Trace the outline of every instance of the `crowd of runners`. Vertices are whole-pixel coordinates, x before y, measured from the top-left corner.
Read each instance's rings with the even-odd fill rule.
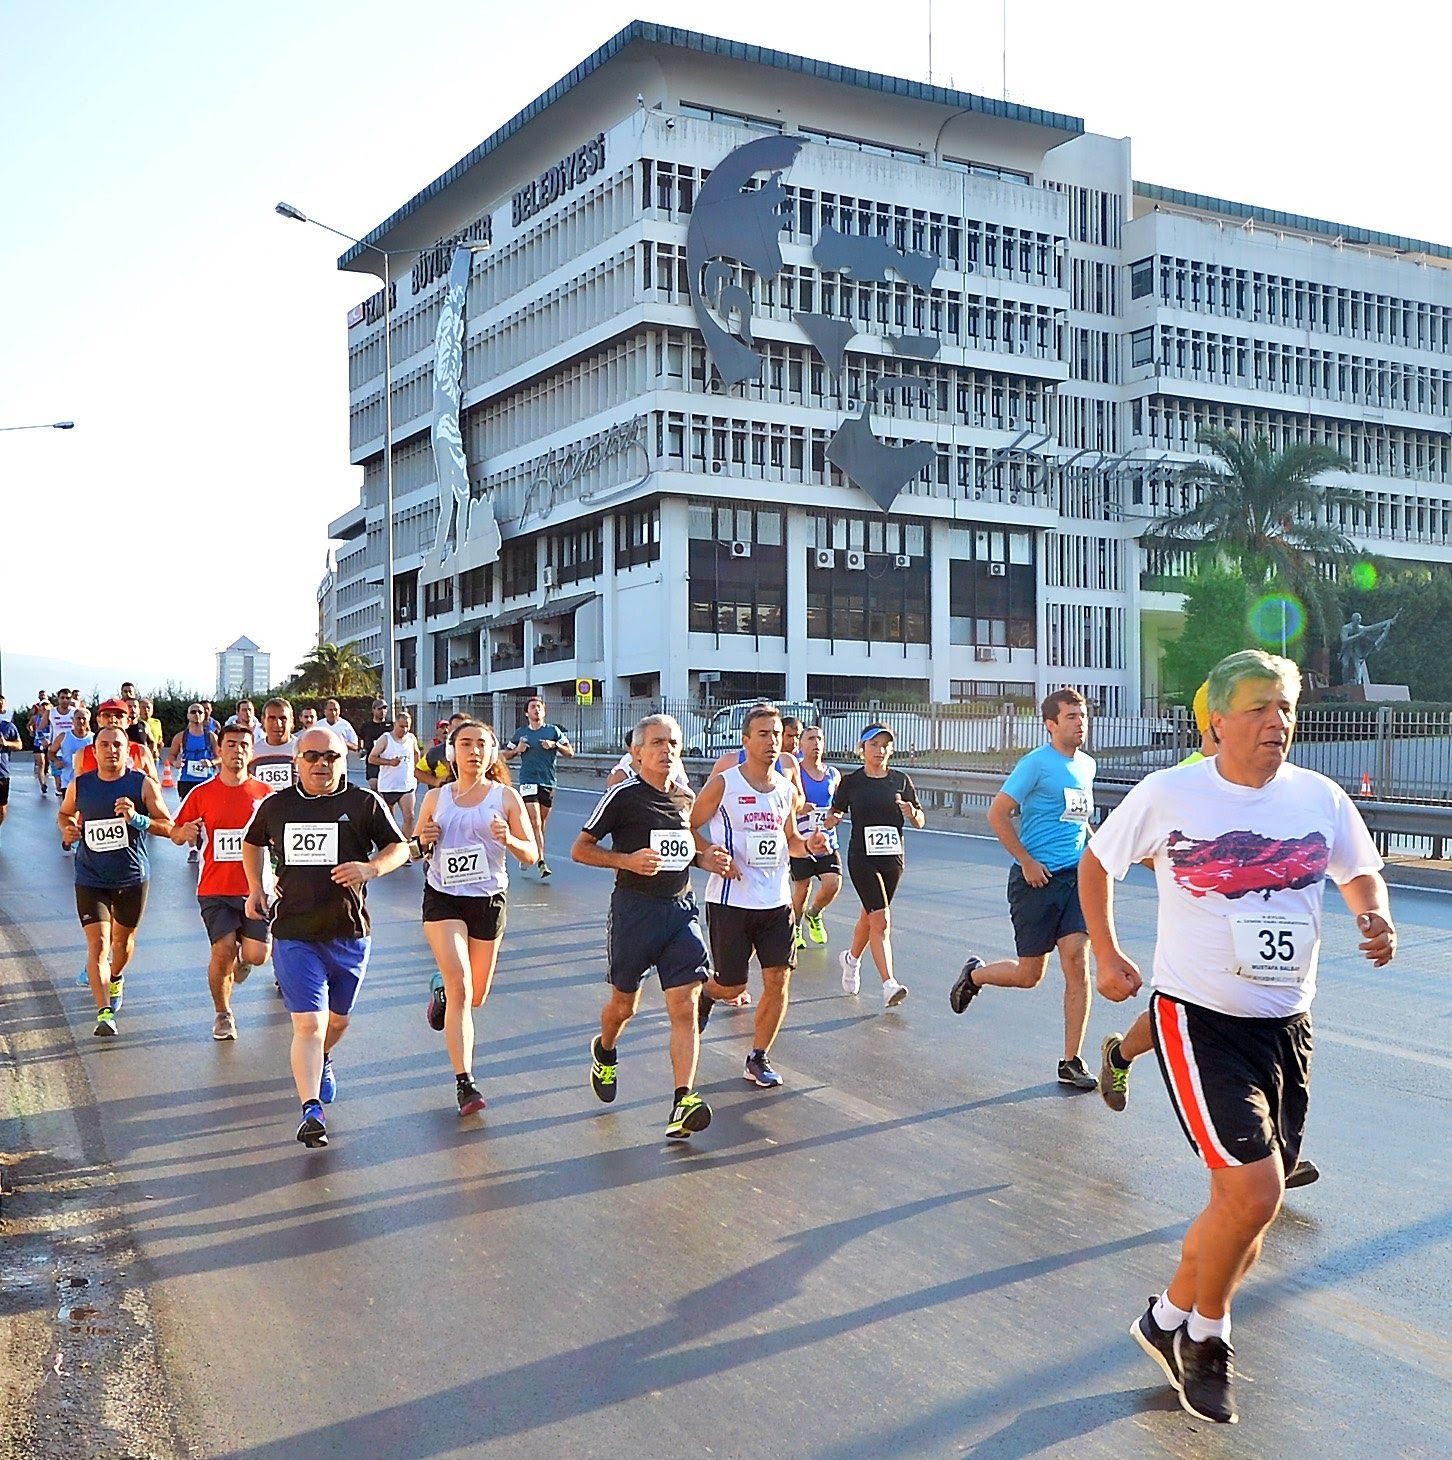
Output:
[[[1194,702],[1203,746],[1183,764],[1147,775],[1095,829],[1089,706],[1075,689],[1055,690],[1042,704],[1046,742],[1019,761],[989,810],[989,824],[1012,860],[1006,887],[1015,951],[996,960],[970,953],[947,994],[952,1012],[963,1015],[984,990],[1036,987],[1055,953],[1064,977],[1064,1039],[1056,1080],[1125,1110],[1133,1060],[1153,1049],[1187,1140],[1209,1172],[1210,1201],[1188,1230],[1178,1268],[1130,1329],[1193,1415],[1235,1422],[1229,1307],[1289,1186],[1309,1184],[1319,1173],[1300,1153],[1309,1097],[1311,1026],[1326,879],[1335,883],[1358,924],[1363,956],[1379,968],[1397,951],[1380,857],[1353,802],[1331,780],[1288,763],[1301,676],[1290,661],[1249,649],[1219,662]],[[443,1036],[461,1118],[486,1107],[473,1067],[474,1015],[490,993],[506,928],[511,861],[550,877],[545,845],[559,761],[575,751],[538,697],[507,741],[479,718],[456,713],[423,748],[408,714],[380,702],[357,731],[332,700],[297,717],[286,698],[242,702],[222,725],[199,699],[168,744],[149,704],[129,684],[90,710],[71,689],[39,697],[20,726],[0,704],[0,829],[10,794],[9,757],[31,748],[40,798],[56,795],[60,843],[70,860],[98,1037],[115,1039],[150,883],[150,839],[169,839],[197,862],[197,905],[208,941],[213,1040],[237,1039],[233,989],[267,962],[292,1025],[291,1070],[301,1113],[297,1141],[324,1147],[339,1078],[333,1064],[367,971],[371,946],[367,883],[420,863],[422,940],[432,957],[425,1016]],[[862,729],[859,765],[845,772],[823,761],[823,734],[763,703],[745,710],[740,751],[722,756],[696,790],[682,768],[682,728],[667,714],[645,716],[570,848],[572,861],[615,874],[603,940],[608,991],[588,1057],[590,1088],[610,1104],[620,1092],[621,1042],[653,971],[668,1011],[671,1084],[665,1136],[680,1141],[709,1127],[713,1113],[695,1083],[701,1035],[717,1004],[748,1005],[751,962],[760,969],[742,1078],[763,1090],[783,1084],[770,1055],[785,1022],[798,952],[829,942],[826,914],[848,881],[859,907],[838,958],[843,996],[857,996],[869,952],[887,1014],[909,997],[892,950],[892,903],[908,869],[907,844],[928,818],[911,777],[893,766],[894,732],[884,723]],[[1143,975],[1116,935],[1113,888],[1137,862],[1154,869],[1159,913],[1148,1012],[1102,1043],[1097,1077],[1082,1059],[1092,990],[1117,1003],[1139,993]],[[348,780],[350,754],[366,784]],[[699,902],[691,872],[707,874]]]

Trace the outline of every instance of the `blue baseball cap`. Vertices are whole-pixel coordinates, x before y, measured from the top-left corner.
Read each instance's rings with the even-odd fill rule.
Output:
[[[889,726],[881,724],[871,724],[864,728],[859,740],[859,745],[864,745],[879,734],[886,734],[895,744],[895,734]]]

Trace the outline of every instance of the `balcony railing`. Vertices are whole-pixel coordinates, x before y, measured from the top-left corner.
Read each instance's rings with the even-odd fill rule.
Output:
[[[575,647],[573,642],[542,642],[536,646],[534,653],[534,662],[538,664],[554,662],[571,659],[575,656]]]
[[[491,671],[499,672],[523,667],[525,659],[523,646],[515,648],[509,648],[497,650],[491,655],[490,664]]]

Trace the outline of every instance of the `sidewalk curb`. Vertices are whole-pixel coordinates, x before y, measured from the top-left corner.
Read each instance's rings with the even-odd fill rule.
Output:
[[[5,1199],[0,1272],[0,1457],[30,1460],[109,1454],[144,1460],[169,1460],[188,1453],[175,1429],[141,1259],[119,1204],[94,1099],[58,992],[21,927],[0,906],[0,966],[10,965],[0,985],[0,1149],[12,1193]]]

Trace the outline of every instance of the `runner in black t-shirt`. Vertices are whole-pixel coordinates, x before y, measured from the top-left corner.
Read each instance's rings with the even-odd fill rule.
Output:
[[[860,988],[860,963],[863,950],[870,946],[882,980],[884,1007],[894,1007],[907,998],[908,989],[895,979],[890,938],[890,905],[904,869],[902,833],[906,822],[921,830],[925,819],[912,781],[905,773],[887,768],[895,737],[888,726],[867,725],[860,739],[865,765],[842,778],[833,796],[826,824],[829,831],[850,815],[852,824],[847,860],[848,875],[861,901],[861,909],[853,934],[851,948],[841,955],[843,993],[854,996]]]
[[[390,724],[387,718],[387,703],[376,699],[372,706],[371,718],[359,727],[357,734],[367,782],[370,788],[376,791],[380,768],[370,762],[369,758],[376,741],[389,733]]]
[[[332,1101],[337,1089],[330,1053],[346,1029],[370,956],[370,931],[364,884],[408,862],[408,847],[377,793],[346,783],[346,747],[337,734],[320,725],[297,738],[296,785],[278,790],[259,803],[243,838],[243,859],[249,887],[246,916],[259,919],[268,917],[262,876],[265,850],[270,849],[278,867],[278,899],[273,920],[273,967],[293,1023],[292,1068],[304,1114],[296,1138],[310,1148],[328,1144],[322,1104]]]
[[[671,1024],[670,1051],[676,1087],[666,1136],[678,1140],[705,1129],[711,1121],[711,1109],[693,1088],[699,1049],[697,1001],[709,971],[709,956],[698,909],[690,885],[689,867],[698,864],[722,873],[731,865],[728,853],[692,833],[689,822],[692,793],[670,782],[681,752],[681,726],[670,716],[654,715],[641,720],[631,736],[640,774],[606,791],[571,848],[574,862],[616,870],[607,928],[607,978],[612,988],[602,1013],[601,1034],[592,1041],[592,1089],[607,1104],[616,1098],[617,1038],[638,1009],[642,979],[652,966],[657,970]],[[599,845],[608,836],[612,850]]]

